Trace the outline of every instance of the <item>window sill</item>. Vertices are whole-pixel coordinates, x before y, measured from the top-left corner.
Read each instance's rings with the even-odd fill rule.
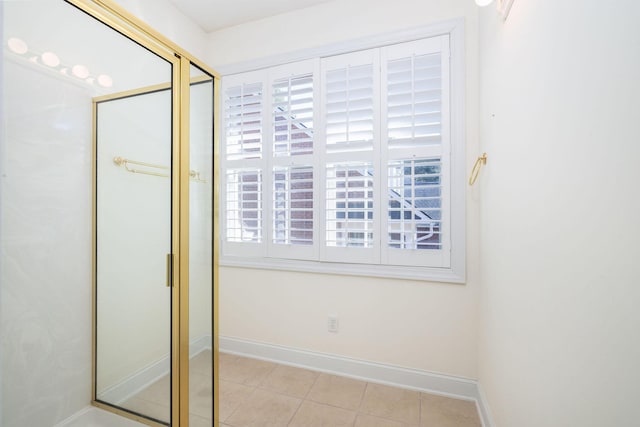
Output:
[[[220,257],[219,266],[274,270],[329,274],[388,278],[408,280],[427,281],[465,284],[464,270],[455,272],[453,268],[414,267],[366,264],[357,264],[311,261],[290,260],[286,259],[231,257]]]

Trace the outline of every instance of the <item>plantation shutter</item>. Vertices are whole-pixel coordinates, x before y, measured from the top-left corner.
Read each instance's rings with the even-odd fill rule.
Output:
[[[454,157],[456,188],[463,178],[462,111],[452,115],[450,104],[461,106],[460,77],[456,73],[452,98],[449,47],[450,34],[360,51],[302,61],[224,77],[221,91],[223,124],[221,128],[221,239],[223,254],[242,264],[241,258],[254,258],[245,262],[283,267],[322,268],[323,264],[303,263],[299,260],[335,263],[333,268],[358,271],[368,268],[358,264],[377,265],[376,270],[412,275],[425,271],[440,278],[464,266],[464,195],[461,189],[452,190],[452,161]],[[452,145],[452,119],[456,144]],[[452,213],[452,201],[455,197],[456,209]],[[452,234],[452,217],[457,222]],[[454,67],[461,58],[455,54]]]
[[[450,206],[449,177],[450,173],[449,90],[449,74],[448,35],[382,48],[382,94],[384,107],[382,111],[383,155],[382,162],[386,170],[382,185],[385,209],[382,227],[382,262],[394,265],[427,265],[448,268],[450,256]]]

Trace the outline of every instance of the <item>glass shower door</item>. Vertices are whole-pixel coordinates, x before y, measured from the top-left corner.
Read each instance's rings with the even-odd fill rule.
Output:
[[[171,161],[172,157],[171,116],[172,100],[170,86],[163,88],[144,88],[128,93],[113,94],[96,100],[96,235],[96,400],[169,424],[171,418],[171,378],[171,276],[170,272],[171,234]]]

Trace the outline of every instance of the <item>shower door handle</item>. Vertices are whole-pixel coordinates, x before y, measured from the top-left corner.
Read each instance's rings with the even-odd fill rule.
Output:
[[[171,254],[167,254],[166,257],[166,287],[171,287],[172,285],[172,281],[173,261],[173,255]]]

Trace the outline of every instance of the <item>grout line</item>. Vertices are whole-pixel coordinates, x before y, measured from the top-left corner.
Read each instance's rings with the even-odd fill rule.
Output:
[[[367,390],[368,389],[370,384],[369,382],[365,382],[365,386],[363,390],[362,394],[360,398],[360,401],[356,410],[358,413],[362,413],[361,409],[362,407]]]
[[[307,392],[304,397],[304,401],[305,400],[313,401],[310,399],[308,399],[311,392],[312,391],[321,375],[319,372],[306,369],[308,371],[312,372],[316,374],[315,378],[312,384],[307,391]]]
[[[297,406],[296,410],[287,423],[287,426],[289,426],[299,411],[304,401],[303,399],[299,399],[298,408]]]

